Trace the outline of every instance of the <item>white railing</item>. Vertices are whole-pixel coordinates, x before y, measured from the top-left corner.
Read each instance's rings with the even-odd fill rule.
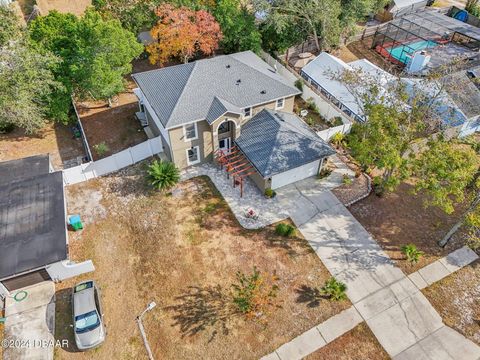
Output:
[[[350,132],[352,125],[351,123],[347,123],[342,125],[326,129],[326,130],[321,131],[317,132],[317,135],[325,141],[328,142],[334,135],[338,133],[347,134]]]
[[[163,151],[162,142],[160,137],[156,137],[107,157],[96,161],[92,161],[81,165],[63,170],[64,179],[65,185],[75,184],[114,172],[160,153]]]

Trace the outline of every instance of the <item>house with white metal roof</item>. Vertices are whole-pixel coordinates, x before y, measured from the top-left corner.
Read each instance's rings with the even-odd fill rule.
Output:
[[[379,85],[385,96],[388,96],[388,90],[390,86],[394,86],[399,79],[365,59],[358,60],[348,63],[324,52],[304,67],[301,72],[301,76],[346,114],[361,123],[368,120],[364,112],[363,101],[361,91],[352,92],[350,88],[339,80],[342,72],[347,71],[357,72],[360,76],[364,76],[366,84],[373,80]],[[440,86],[427,82],[423,79],[413,78],[400,78],[407,92],[411,95],[411,99],[418,98],[419,94],[427,99],[430,97],[434,103],[432,107],[433,113],[444,129],[451,128],[461,136],[477,131],[478,125],[478,117],[480,113],[478,92],[479,90],[472,79],[474,72],[467,76],[467,70],[445,78],[446,83],[452,84],[439,94],[434,94],[436,90],[440,91]],[[462,80],[464,85],[458,86]]]
[[[262,189],[278,187],[302,178],[315,175],[319,172],[322,159],[332,154],[331,148],[313,132],[309,130],[307,125],[293,114],[294,97],[302,93],[250,50],[246,51],[135,74],[131,76],[139,86],[134,91],[139,100],[139,111],[137,115],[150,134],[161,137],[165,157],[182,169],[187,167],[216,159],[232,172],[232,176],[242,179],[248,176]],[[271,172],[264,172],[258,154],[268,155],[272,163],[283,164]],[[295,168],[296,176],[281,175]],[[298,141],[303,147],[295,147],[293,141]]]

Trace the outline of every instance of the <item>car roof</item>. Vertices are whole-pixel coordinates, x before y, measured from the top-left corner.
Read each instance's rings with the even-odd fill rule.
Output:
[[[94,295],[95,283],[92,287],[82,290],[78,292],[74,292],[73,296],[73,300],[74,316],[82,315],[83,314],[96,310],[96,307]]]

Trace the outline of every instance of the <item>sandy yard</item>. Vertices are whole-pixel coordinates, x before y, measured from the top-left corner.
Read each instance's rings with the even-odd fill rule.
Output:
[[[73,335],[69,326],[71,314],[68,292],[68,288],[82,279],[94,278],[101,288],[108,330],[107,342],[97,350],[83,354],[74,352],[74,348],[56,351],[57,359],[140,359],[146,356],[134,319],[150,301],[154,300],[159,305],[145,317],[145,325],[154,354],[158,359],[257,359],[349,306],[349,301],[335,303],[314,295],[330,275],[305,240],[299,237],[281,238],[274,234],[273,227],[255,231],[241,229],[232,213],[207,178],[198,178],[182,183],[170,196],[148,190],[144,178],[144,164],[140,164],[113,175],[70,187],[67,191],[69,213],[80,213],[85,222],[85,229],[78,233],[70,233],[70,253],[73,260],[92,259],[96,267],[95,272],[57,286],[57,337],[67,336],[71,340]],[[247,319],[236,311],[231,299],[231,287],[237,271],[250,273],[255,265],[263,274],[275,274],[278,278],[279,293],[274,305],[262,320]]]
[[[424,198],[421,194],[417,195],[411,195],[411,186],[404,183],[395,192],[379,197],[373,194],[349,207],[350,211],[373,236],[391,258],[395,260],[400,268],[407,274],[411,273],[464,245],[463,237],[461,232],[454,237],[446,247],[442,249],[437,245],[437,241],[443,237],[457,220],[461,213],[460,208],[453,215],[448,215],[438,208],[432,207],[424,208]],[[410,243],[416,245],[418,249],[426,253],[417,264],[412,265],[407,262],[400,250],[402,246]]]
[[[374,335],[365,323],[365,321],[354,328],[320,349],[306,357],[305,360],[378,360],[386,360],[391,359],[378,342]]]
[[[23,130],[17,129],[7,134],[0,134],[0,161],[12,160],[35,155],[50,153],[52,164],[56,170],[63,169],[63,162],[77,158],[78,156],[82,157],[86,156],[81,139],[75,139],[71,130],[71,126],[67,126],[57,123],[49,123],[36,135],[26,135]]]
[[[471,340],[480,345],[480,260],[477,261],[467,266],[427,288],[422,291],[441,316],[445,324],[453,328],[461,333]]]

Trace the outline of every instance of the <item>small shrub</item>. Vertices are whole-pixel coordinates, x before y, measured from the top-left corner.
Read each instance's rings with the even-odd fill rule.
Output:
[[[338,132],[334,134],[330,140],[330,142],[334,145],[338,147],[344,144],[345,140],[345,136],[343,133],[339,132]]]
[[[333,277],[331,277],[325,284],[321,289],[321,293],[326,296],[328,296],[331,301],[339,301],[344,300],[347,298],[346,294],[347,286],[343,283],[339,281],[338,281]]]
[[[310,126],[311,126],[315,125],[315,121],[313,117],[309,116],[308,115],[305,119],[305,122]]]
[[[12,123],[6,123],[0,122],[0,134],[5,134],[11,132],[15,129],[15,125]]]
[[[333,126],[339,126],[343,125],[343,121],[341,117],[338,116],[333,118],[329,121],[331,122]]]
[[[318,108],[313,98],[311,97],[306,100],[307,107],[308,109],[317,113],[318,113]]]
[[[287,237],[293,236],[295,233],[295,227],[294,227],[291,225],[283,223],[280,223],[276,225],[275,230],[276,234]]]
[[[422,251],[418,250],[416,246],[413,244],[410,244],[402,246],[401,250],[404,255],[405,255],[407,260],[410,264],[414,264],[418,262],[419,260],[424,254]]]
[[[108,146],[105,142],[102,142],[93,146],[94,150],[97,154],[99,156],[101,156],[108,152],[110,150]]]
[[[303,92],[303,80],[301,79],[297,79],[294,84],[294,86],[298,89]]]
[[[332,172],[332,170],[328,168],[325,167],[319,172],[318,177],[320,179],[322,179],[329,176]]]
[[[246,315],[248,317],[252,317],[262,315],[267,311],[268,307],[275,305],[273,300],[277,297],[278,287],[277,283],[278,279],[275,274],[271,275],[263,275],[255,266],[251,275],[245,274],[239,271],[236,275],[236,283],[232,284],[232,296],[233,302],[239,312]]]
[[[374,178],[373,176],[372,183],[374,192],[377,196],[381,196],[384,194],[385,190],[382,178],[379,176],[375,176]]]
[[[352,184],[352,180],[347,174],[343,174],[342,180],[343,184],[348,185]]]
[[[180,174],[178,168],[174,164],[170,162],[154,160],[149,166],[147,171],[148,175],[148,179],[151,185],[155,188],[159,190],[165,191],[170,189],[177,184],[180,179]]]
[[[272,198],[276,196],[276,192],[273,189],[269,188],[265,190],[265,196],[268,198]]]

